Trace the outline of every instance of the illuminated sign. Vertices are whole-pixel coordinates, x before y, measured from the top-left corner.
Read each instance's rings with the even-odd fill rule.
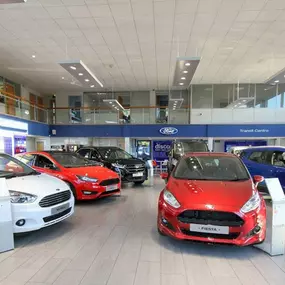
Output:
[[[0,128],[2,128],[21,131],[26,132],[28,131],[28,124],[23,122],[10,119],[0,117]]]

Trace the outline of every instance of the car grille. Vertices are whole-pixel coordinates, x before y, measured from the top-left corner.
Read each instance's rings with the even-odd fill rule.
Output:
[[[120,181],[119,178],[117,178],[113,179],[104,180],[99,184],[102,186],[107,186],[117,184],[119,184]]]
[[[205,233],[199,232],[195,232],[184,229],[181,229],[181,232],[186,235],[195,237],[208,238],[225,239],[231,240],[236,239],[239,235],[241,233],[236,232],[227,234],[228,235],[223,234]]]
[[[245,223],[244,222],[239,216],[233,213],[229,212],[214,211],[196,210],[187,210],[183,212],[177,217],[180,222],[190,224],[190,223],[199,224],[208,224],[222,226],[241,226]]]
[[[39,203],[40,206],[44,208],[46,207],[50,207],[64,202],[69,200],[71,197],[71,192],[68,190],[60,192],[50,195],[49,195],[43,198]]]
[[[72,208],[71,207],[66,210],[62,212],[46,217],[43,218],[43,221],[46,223],[53,221],[62,217],[70,213]]]
[[[145,170],[145,165],[143,164],[138,164],[136,165],[126,165],[126,170],[130,173],[140,172],[144,172]]]

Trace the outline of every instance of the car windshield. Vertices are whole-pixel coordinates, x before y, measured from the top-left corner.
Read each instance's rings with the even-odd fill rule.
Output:
[[[207,145],[203,142],[178,142],[176,148],[176,152],[179,153],[196,152],[207,152],[208,150]]]
[[[21,176],[34,175],[39,174],[39,173],[23,163],[17,159],[10,156],[6,154],[0,154],[0,177],[9,178],[17,177]]]
[[[250,178],[246,169],[242,163],[239,159],[235,157],[217,156],[191,156],[189,157],[185,157],[180,160],[174,172],[173,176],[178,179],[195,180],[201,180],[224,181],[234,181],[247,180]]]
[[[51,155],[58,163],[64,167],[68,168],[83,167],[92,166],[96,166],[100,164],[98,162],[89,160],[75,153],[67,153],[61,152],[59,153],[51,153]]]
[[[113,159],[129,159],[133,158],[133,156],[121,149],[107,148],[105,149],[101,149],[99,150],[100,154],[103,158],[108,160],[108,159],[112,160]]]

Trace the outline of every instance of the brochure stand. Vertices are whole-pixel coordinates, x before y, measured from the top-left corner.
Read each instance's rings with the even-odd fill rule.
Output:
[[[148,172],[148,179],[146,184],[145,182],[145,185],[152,186],[154,185],[154,174],[153,161],[151,160],[147,160],[146,164]]]
[[[14,238],[13,234],[12,213],[10,197],[5,178],[0,178],[0,253],[14,249]]]
[[[255,247],[259,248],[272,256],[281,255],[285,254],[285,196],[284,194],[278,178],[269,178],[265,180],[266,184],[270,194],[273,203],[267,202],[267,222],[266,229],[267,227],[266,237],[265,241],[261,244]]]

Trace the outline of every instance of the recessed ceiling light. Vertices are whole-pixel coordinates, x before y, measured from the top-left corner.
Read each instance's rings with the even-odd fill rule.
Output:
[[[85,79],[86,82],[89,82],[89,79]]]
[[[76,67],[74,66],[70,66],[71,69],[76,70]]]
[[[93,85],[89,86],[92,88],[95,86]]]
[[[112,104],[112,102],[109,102],[109,104]]]
[[[179,83],[179,85],[184,85],[184,83]]]
[[[32,55],[32,58],[35,58],[36,56],[37,55]]]
[[[279,80],[276,80],[273,82],[278,83],[279,83]]]
[[[66,78],[62,77],[62,81],[63,80]]]
[[[184,64],[186,65],[184,66],[190,66],[192,64],[188,62]]]
[[[175,105],[177,102],[178,101],[175,101]]]
[[[82,76],[83,76],[83,73],[80,73],[77,75]]]
[[[186,70],[184,70],[183,73],[186,74],[189,72]]]
[[[182,81],[183,80],[187,79],[185,77],[181,77]]]

